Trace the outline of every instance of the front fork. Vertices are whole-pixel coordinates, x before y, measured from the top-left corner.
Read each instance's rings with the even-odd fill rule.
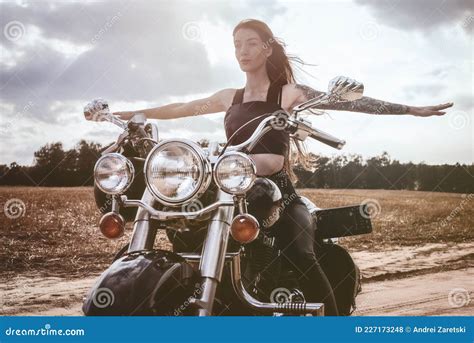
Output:
[[[234,214],[234,206],[221,206],[213,214],[208,227],[207,237],[204,243],[199,267],[202,278],[201,291],[201,295],[200,299],[194,301],[197,308],[199,316],[207,316],[212,314],[214,300],[217,287],[222,278],[231,222]],[[128,253],[145,250],[152,250],[153,248],[156,235],[156,230],[149,225],[150,216],[147,210],[139,206],[137,212],[135,219],[133,232],[129,246]],[[153,195],[146,188],[141,200],[144,203],[152,207],[155,201]],[[216,201],[232,201],[232,196],[219,190]]]
[[[201,291],[201,298],[191,301],[198,309],[198,316],[211,316],[217,287],[221,280],[224,268],[231,223],[234,216],[234,206],[221,206],[213,214],[208,227],[207,237],[204,243],[201,256],[197,256],[200,260],[199,268],[202,276]],[[239,299],[251,309],[266,314],[271,314],[277,312],[281,313],[306,314],[310,313],[319,316],[324,315],[324,303],[263,303],[252,297],[246,290],[241,280],[240,265],[240,257],[238,253],[231,257],[231,266],[232,284],[235,292]],[[147,250],[153,249],[156,232],[149,224],[150,215],[146,209],[139,206],[134,224],[134,229],[129,247],[128,252]],[[155,200],[146,188],[141,202],[153,207]],[[216,201],[227,201],[232,200],[232,196],[219,190]]]
[[[214,213],[209,224],[206,239],[204,243],[199,267],[202,278],[201,291],[201,299],[194,301],[198,308],[198,316],[207,316],[212,315],[213,304],[217,287],[221,280],[224,267],[227,247],[231,222],[233,218],[234,207],[230,206],[222,206]],[[217,201],[227,201],[232,200],[232,196],[219,190],[217,197]]]
[[[142,207],[138,207],[133,227],[134,227],[128,250],[128,254],[135,251],[148,250],[152,250],[153,248],[156,235],[156,230],[149,223],[150,219],[150,215],[148,211]],[[155,200],[153,196],[146,187],[141,200],[141,201],[149,206],[153,207]]]

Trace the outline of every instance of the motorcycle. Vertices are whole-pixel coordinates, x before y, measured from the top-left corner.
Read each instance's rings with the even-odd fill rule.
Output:
[[[87,120],[111,122],[123,129],[116,142],[104,149],[94,168],[94,192],[97,205],[102,213],[99,225],[101,233],[109,239],[120,238],[131,224],[133,230],[129,243],[118,252],[109,268],[103,272],[87,295],[82,308],[85,315],[199,315],[301,315],[324,316],[324,303],[306,302],[293,269],[281,256],[281,247],[273,231],[286,202],[275,183],[264,177],[257,177],[255,165],[248,155],[257,142],[270,130],[283,130],[293,138],[303,141],[309,137],[340,150],[346,142],[315,128],[298,115],[304,111],[312,111],[322,105],[342,101],[355,101],[363,96],[363,84],[344,77],[338,77],[330,81],[327,93],[296,106],[290,114],[282,110],[267,114],[247,141],[233,146],[230,140],[224,145],[213,142],[201,145],[187,139],[160,139],[157,124],[147,121],[143,114],[137,114],[126,123],[111,114],[105,101],[98,100],[86,106],[84,114]],[[314,219],[314,242],[317,259],[332,285],[340,315],[350,315],[355,308],[355,298],[361,289],[359,269],[345,248],[338,244],[338,238],[373,232],[368,208],[364,204],[322,209],[305,197],[301,197]],[[158,230],[165,232],[173,247],[172,251],[154,248]]]

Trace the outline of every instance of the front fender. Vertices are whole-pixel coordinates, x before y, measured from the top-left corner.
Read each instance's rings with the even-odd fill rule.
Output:
[[[90,316],[103,315],[107,316],[126,315],[185,315],[192,312],[189,303],[189,297],[195,293],[195,287],[200,279],[197,272],[180,256],[172,252],[161,250],[151,250],[128,254],[118,259],[106,270],[101,275],[87,295],[82,308],[85,315]]]

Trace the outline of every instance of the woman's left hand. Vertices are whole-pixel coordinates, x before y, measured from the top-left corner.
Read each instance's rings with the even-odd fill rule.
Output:
[[[448,103],[447,103],[434,106],[428,106],[420,107],[410,106],[408,111],[408,115],[409,114],[416,116],[426,117],[434,115],[440,116],[445,114],[446,112],[441,110],[454,106],[452,102]]]

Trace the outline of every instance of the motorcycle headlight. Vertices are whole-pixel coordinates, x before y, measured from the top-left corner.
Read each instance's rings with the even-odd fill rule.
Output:
[[[165,205],[172,206],[181,205],[192,199],[201,195],[209,186],[211,179],[211,166],[201,147],[191,141],[185,140],[166,140],[161,142],[152,149],[145,163],[145,169],[144,173],[147,186],[150,191],[159,201]]]
[[[252,186],[256,177],[256,167],[253,161],[245,154],[238,152],[230,152],[232,153],[225,154],[218,159],[214,168],[214,178],[217,185],[225,192],[231,194],[245,194]]]
[[[94,167],[94,176],[95,182],[100,190],[101,190],[105,193],[114,195],[122,193],[128,189],[133,180],[135,172],[133,164],[127,158],[120,154],[116,153],[108,153],[99,158]]]

